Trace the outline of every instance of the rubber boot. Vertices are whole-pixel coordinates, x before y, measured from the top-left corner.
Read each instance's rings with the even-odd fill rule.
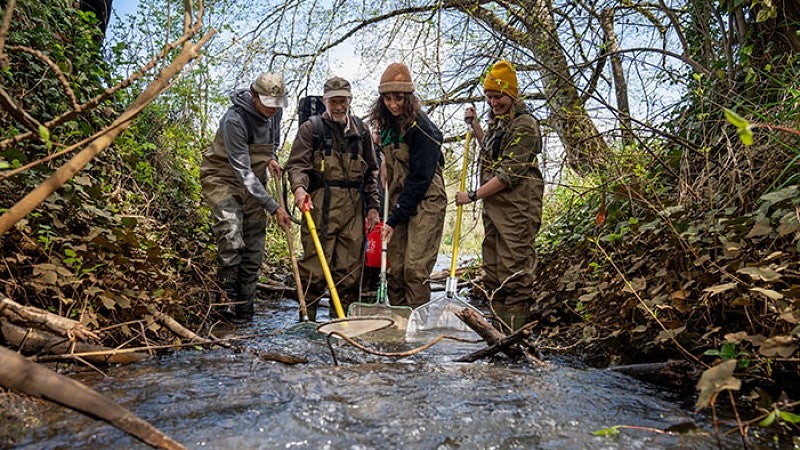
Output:
[[[235,305],[239,299],[237,287],[238,270],[238,266],[225,266],[219,268],[217,274],[217,282],[222,291],[216,294],[217,303],[225,303],[220,312],[226,318],[235,318]]]
[[[243,323],[252,320],[254,313],[254,307],[255,293],[257,286],[254,282],[253,284],[241,285],[239,286],[238,299],[234,307],[234,322]]]
[[[234,308],[234,312],[233,321],[237,323],[246,323],[252,320],[254,313],[254,299],[252,298],[248,300],[240,300],[235,304]]]

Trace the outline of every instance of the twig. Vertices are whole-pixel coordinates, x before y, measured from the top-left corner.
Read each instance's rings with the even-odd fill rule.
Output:
[[[335,335],[358,349],[370,354],[381,356],[396,358],[404,358],[418,353],[431,347],[444,339],[449,339],[457,341],[474,343],[476,341],[447,335],[440,335],[431,341],[423,345],[407,351],[399,352],[382,352],[371,349],[361,344],[355,340],[337,331],[333,331],[325,336],[334,361],[334,365],[339,365],[331,342],[331,337]]]
[[[9,62],[4,50],[6,40],[15,8],[16,0],[8,0],[2,20],[2,24],[0,24],[0,67],[5,68],[8,66]]]

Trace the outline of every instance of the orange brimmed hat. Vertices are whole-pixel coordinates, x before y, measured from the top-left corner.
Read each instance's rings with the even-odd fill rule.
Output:
[[[502,60],[493,65],[491,69],[487,73],[484,82],[484,91],[498,91],[514,98],[518,98],[518,83],[514,67],[508,61]]]

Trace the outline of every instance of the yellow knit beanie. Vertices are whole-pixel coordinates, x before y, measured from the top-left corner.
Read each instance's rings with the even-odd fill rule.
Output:
[[[412,81],[410,72],[407,66],[401,63],[391,63],[381,76],[379,84],[379,93],[396,92],[414,92],[414,87]]]
[[[502,60],[493,65],[486,75],[483,86],[485,91],[491,90],[500,92],[508,95],[514,98],[518,98],[518,84],[515,69],[508,61]]]

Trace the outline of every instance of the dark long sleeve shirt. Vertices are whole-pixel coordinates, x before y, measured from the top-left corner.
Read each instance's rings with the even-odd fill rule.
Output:
[[[437,166],[444,167],[444,159],[441,149],[443,134],[424,113],[420,113],[415,123],[404,136],[400,136],[396,129],[390,129],[382,141],[382,145],[396,145],[404,141],[409,147],[409,163],[408,174],[403,186],[403,190],[398,198],[397,202],[392,208],[387,224],[392,227],[402,223],[407,223],[412,216],[416,214],[418,205],[422,200],[430,185],[436,172]]]

